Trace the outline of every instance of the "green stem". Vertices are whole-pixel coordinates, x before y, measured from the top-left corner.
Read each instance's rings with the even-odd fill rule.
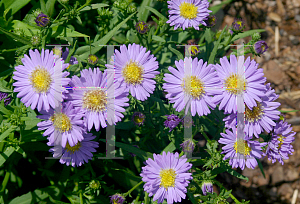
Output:
[[[80,204],[81,204],[85,203],[83,201],[82,191],[80,191]]]
[[[207,141],[211,141],[210,140],[206,134],[203,129],[203,126],[201,124],[200,131],[203,136],[204,136]]]
[[[153,53],[153,55],[154,55],[161,50],[164,46],[163,47],[162,45],[158,47]]]
[[[240,204],[242,203],[238,201],[236,197],[232,194],[230,192],[229,196],[233,199],[236,204]],[[215,183],[222,189],[226,190],[227,192],[227,189],[219,182],[215,180],[214,179],[214,183]]]
[[[10,176],[10,172],[8,170],[5,175],[4,179],[2,183],[2,187],[0,192],[4,192],[5,189],[8,182]]]
[[[125,192],[124,197],[128,196],[130,193],[143,183],[145,181],[142,181],[136,185],[126,193]]]
[[[89,3],[93,0],[88,0],[84,5],[77,9],[77,11],[79,11],[83,8],[89,5]]]

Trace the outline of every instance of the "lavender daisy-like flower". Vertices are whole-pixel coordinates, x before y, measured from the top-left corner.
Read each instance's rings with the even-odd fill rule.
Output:
[[[187,190],[186,188],[189,184],[189,180],[193,179],[191,173],[187,173],[190,168],[191,170],[192,164],[188,163],[185,155],[179,158],[179,154],[176,152],[175,154],[168,152],[167,155],[164,151],[162,155],[153,154],[154,160],[150,158],[144,163],[148,164],[144,167],[142,167],[142,172],[140,175],[145,183],[144,186],[144,190],[149,193],[149,197],[154,195],[153,200],[158,202],[156,203],[162,203],[166,198],[168,204],[171,204],[175,202],[181,202],[181,198],[185,199]]]
[[[245,26],[245,21],[241,18],[235,18],[233,23],[232,24],[232,29],[234,32],[238,32],[243,30]]]
[[[88,57],[88,63],[92,65],[95,65],[98,61],[98,57],[96,55],[90,54]]]
[[[69,61],[69,67],[67,69],[72,65],[74,64],[78,64],[78,62],[76,58],[77,57],[71,56],[70,60]],[[66,60],[69,54],[69,50],[67,47],[66,49],[62,54],[62,59],[65,60]]]
[[[210,182],[206,181],[205,180],[202,184],[201,188],[204,195],[207,195],[207,192],[212,193],[213,193],[213,184]]]
[[[84,133],[83,137],[85,138],[81,141],[77,141],[75,145],[74,146],[70,146],[68,142],[67,142],[65,147],[63,149],[60,145],[56,145],[48,151],[53,152],[53,157],[56,158],[62,157],[60,158],[60,162],[61,164],[65,164],[68,166],[70,165],[74,167],[76,166],[80,166],[85,163],[88,163],[88,160],[91,160],[93,156],[92,152],[96,152],[96,148],[100,147],[99,146],[99,143],[94,141],[90,141],[96,138],[96,136],[93,136],[92,133]]]
[[[62,58],[55,58],[52,51],[49,54],[49,50],[42,50],[41,55],[38,50],[32,51],[31,49],[29,52],[31,59],[26,54],[22,60],[23,65],[19,65],[15,67],[16,71],[14,73],[13,79],[18,81],[12,84],[15,86],[14,92],[19,92],[17,95],[25,105],[27,107],[31,106],[31,109],[35,109],[37,107],[38,111],[44,110],[48,111],[50,107],[55,108],[61,102],[60,95],[63,99],[65,98],[64,94],[68,92],[60,87],[66,87],[71,79],[65,77],[69,75],[69,72],[61,72],[69,65],[60,59]]]
[[[94,125],[96,130],[99,131],[100,127],[104,128],[107,126],[106,121],[111,125],[119,121],[124,117],[121,113],[126,111],[123,107],[129,106],[126,102],[130,99],[127,98],[128,94],[128,89],[115,80],[113,74],[108,74],[108,71],[106,69],[103,74],[98,67],[93,69],[89,68],[81,71],[81,77],[73,76],[70,83],[71,87],[78,87],[73,90],[69,90],[68,100],[72,102],[75,107],[80,107],[85,114],[86,122],[89,132]],[[91,87],[89,89],[85,87]]]
[[[136,23],[135,27],[137,31],[141,34],[144,34],[149,31],[149,27],[144,21],[140,21]]]
[[[190,153],[192,153],[195,147],[195,146],[194,142],[190,139],[189,139],[185,141],[181,144],[180,143],[180,147],[181,147],[183,152]]]
[[[261,40],[262,41],[257,41],[254,45],[254,47],[253,45],[256,54],[262,54],[267,51],[268,47],[267,43],[265,41]]]
[[[264,96],[260,98],[262,99],[261,103],[256,101],[256,106],[252,107],[252,111],[246,104],[245,107],[245,116],[244,114],[245,122],[245,128],[244,130],[246,134],[250,137],[252,137],[253,133],[258,139],[260,133],[264,130],[268,132],[270,132],[275,125],[276,125],[274,121],[272,120],[278,120],[279,118],[280,111],[276,110],[280,106],[280,102],[274,102],[279,96],[280,95],[276,95],[274,90],[270,88],[270,84],[269,82],[266,86],[267,91],[266,91]],[[236,114],[232,114],[224,118],[223,121],[225,121],[225,127],[231,128],[235,127],[236,123]]]
[[[5,106],[9,104],[11,101],[11,97],[8,97],[8,94],[0,91],[0,101],[4,99],[4,104]]]
[[[200,52],[199,46],[194,43],[189,44],[191,45],[188,49],[191,55],[192,57],[193,55],[193,57],[198,55]]]
[[[49,21],[49,17],[45,14],[44,13],[40,13],[36,18],[35,21],[39,27],[46,27],[44,26],[48,25]]]
[[[123,203],[125,200],[124,196],[121,196],[123,195],[117,193],[117,194],[112,195],[114,196],[110,196],[110,203],[113,204],[123,204]]]
[[[167,116],[167,120],[165,121],[164,122],[165,127],[169,128],[170,129],[169,132],[171,132],[181,121],[181,119],[176,115],[173,114],[169,115],[165,115]]]
[[[186,114],[191,105],[191,112],[192,116],[195,116],[197,112],[199,116],[206,115],[210,113],[208,106],[212,109],[216,107],[216,103],[212,100],[212,96],[219,94],[222,94],[222,90],[215,88],[222,86],[212,64],[207,65],[206,61],[203,65],[203,60],[200,58],[199,62],[197,57],[192,60],[192,58],[187,58],[187,57],[183,60],[175,61],[176,69],[169,67],[170,74],[166,73],[164,79],[167,83],[163,83],[163,89],[169,93],[165,96],[170,100],[171,103],[175,103],[174,106],[178,112],[182,111],[186,107]]]
[[[222,154],[226,153],[226,154],[223,159],[223,160],[230,159],[229,164],[234,168],[240,167],[242,170],[245,168],[245,164],[248,168],[250,168],[254,169],[258,164],[255,158],[259,159],[263,156],[262,147],[266,145],[266,143],[261,143],[257,141],[251,141],[249,137],[245,136],[243,140],[243,138],[237,138],[236,132],[237,134],[236,128],[232,128],[233,132],[229,131],[231,130],[226,129],[226,135],[225,133],[221,133],[222,138],[220,138],[218,142],[225,145],[226,146],[222,147],[223,150]]]
[[[56,113],[54,109],[50,109],[48,112],[44,111],[41,111],[42,115],[35,116],[38,118],[46,120],[38,123],[38,130],[47,130],[43,134],[43,136],[49,136],[48,141],[49,139],[49,145],[61,145],[62,147],[66,147],[68,143],[72,147],[76,145],[80,141],[84,140],[83,134],[85,130],[85,126],[83,118],[85,113],[79,108],[74,108],[71,102],[66,102],[68,103],[63,103],[61,112]]]
[[[206,26],[208,27],[212,27],[216,24],[217,20],[217,19],[216,15],[209,15],[207,20],[205,20]]]
[[[244,99],[245,104],[251,109],[258,104],[255,102],[261,102],[266,90],[266,86],[264,84],[266,80],[263,73],[263,69],[257,69],[258,65],[253,59],[250,63],[250,56],[244,63],[244,56],[241,56],[237,59],[235,55],[230,55],[230,64],[226,57],[221,58],[220,61],[221,65],[217,64],[216,63],[215,68],[219,76],[224,87],[223,90],[223,94],[215,96],[213,100],[218,103],[221,102],[218,110],[224,109],[228,114],[233,113],[239,112],[243,112],[243,103],[242,99]],[[240,96],[243,94],[243,97]]]
[[[137,124],[138,126],[143,125],[143,124],[145,120],[145,115],[143,113],[139,112],[135,112],[132,117],[132,120],[136,126]]]
[[[189,27],[193,27],[197,30],[199,30],[199,25],[202,24],[206,26],[207,25],[204,20],[207,20],[207,18],[212,11],[208,10],[209,4],[210,3],[206,0],[173,0],[166,2],[170,5],[168,5],[169,11],[169,20],[165,23],[169,23],[171,27],[172,26],[175,25],[174,30],[175,30],[180,27],[184,29]]]
[[[158,67],[158,63],[154,55],[150,55],[150,51],[146,52],[146,48],[143,47],[134,43],[128,45],[128,49],[124,44],[120,48],[121,52],[115,50],[114,56],[115,60],[112,59],[111,64],[106,64],[106,67],[110,69],[114,69],[115,73],[115,78],[117,78],[120,82],[125,84],[125,86],[129,88],[131,95],[139,100],[143,101],[147,99],[153,92],[154,91],[156,82],[152,79],[160,72],[155,71]]]
[[[274,128],[270,142],[268,142],[268,147],[266,151],[266,154],[268,158],[268,160],[271,160],[273,164],[277,159],[282,165],[284,164],[283,159],[289,159],[289,155],[292,155],[294,151],[293,147],[291,144],[294,140],[294,136],[297,132],[292,131],[292,127],[290,127],[291,125],[284,121],[279,121]]]

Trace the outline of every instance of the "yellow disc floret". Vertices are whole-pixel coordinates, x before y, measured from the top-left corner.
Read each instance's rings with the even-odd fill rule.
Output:
[[[260,119],[261,119],[262,116],[264,112],[263,113],[263,108],[261,104],[262,103],[256,102],[257,106],[254,106],[251,111],[246,104],[245,107],[245,119],[249,122],[254,122]]]
[[[46,92],[49,90],[52,80],[50,73],[43,67],[38,66],[31,74],[29,78],[31,83],[31,84],[37,93]]]
[[[143,80],[143,77],[144,71],[143,67],[139,65],[135,62],[130,61],[123,69],[122,72],[122,74],[126,83],[134,85],[137,84],[141,84]]]
[[[198,11],[197,13],[198,8],[193,4],[191,3],[182,2],[184,3],[181,3],[179,7],[180,11],[180,16],[181,16],[186,19],[193,19],[197,17],[197,15]]]
[[[237,95],[242,93],[246,88],[246,83],[245,79],[240,76],[236,74],[232,74],[225,80],[225,84],[226,90],[232,94],[233,94]]]
[[[167,190],[170,187],[174,187],[175,185],[176,172],[172,169],[164,169],[160,171],[160,175],[161,179],[160,188],[161,186],[163,187]]]
[[[69,131],[72,127],[72,125],[70,119],[66,114],[62,113],[56,113],[52,116],[51,117],[50,119],[53,123],[53,127],[54,125],[55,129],[59,130],[61,132]]]
[[[183,89],[185,92],[186,93],[190,95],[195,99],[197,99],[201,97],[205,92],[204,88],[204,84],[201,80],[196,77],[198,76],[188,76],[184,78],[182,83],[181,85]]]
[[[238,153],[245,155],[243,156],[250,155],[251,148],[249,147],[247,142],[245,140],[241,139],[237,139],[237,140],[234,145],[234,148],[237,154]]]
[[[88,109],[92,111],[98,112],[102,111],[106,108],[107,102],[107,97],[104,91],[100,90],[89,90],[91,91],[86,91],[83,95],[83,103],[82,107]]]
[[[278,141],[279,141],[278,148],[279,149],[280,149],[282,144],[283,144],[285,137],[281,135],[277,135],[279,136]]]
[[[68,142],[66,143],[66,147],[65,147],[68,153],[69,152],[71,153],[69,154],[74,154],[74,152],[78,151],[80,149],[81,145],[81,144],[79,141],[77,144],[72,147],[70,146]]]

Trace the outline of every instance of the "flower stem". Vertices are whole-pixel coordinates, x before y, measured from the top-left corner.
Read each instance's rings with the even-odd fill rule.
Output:
[[[124,197],[128,196],[130,193],[143,183],[145,181],[142,181],[140,182],[128,191],[128,192],[124,194]]]

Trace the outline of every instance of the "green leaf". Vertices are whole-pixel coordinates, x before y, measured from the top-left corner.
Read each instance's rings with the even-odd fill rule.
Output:
[[[218,48],[223,35],[226,30],[227,25],[226,27],[225,25],[225,27],[222,31],[218,39],[218,40],[214,45],[214,47],[210,55],[208,62],[208,64],[213,64],[214,62],[215,57],[217,53]]]
[[[16,1],[10,0],[6,1],[3,1],[3,2],[7,11],[7,9],[12,9],[12,15],[14,14],[30,2],[30,0],[18,0]],[[9,4],[6,3],[9,2]]]
[[[0,91],[3,92],[9,93],[13,92],[13,91],[5,87],[0,83]]]
[[[48,15],[45,2],[44,0],[40,0],[41,11],[45,14],[47,14]]]
[[[296,112],[300,111],[300,110],[289,110],[291,111],[283,110],[278,110],[282,113],[287,113],[292,112]]]
[[[8,127],[10,128],[8,129],[0,135],[0,142],[3,140],[12,132],[18,127],[16,126],[10,126],[12,127]]]
[[[265,178],[266,178],[265,175],[262,164],[260,160],[256,158],[258,165],[264,177]]]
[[[212,41],[212,37],[211,30],[210,28],[206,28],[204,35],[206,42],[209,43]]]
[[[47,13],[50,18],[53,14],[55,4],[56,0],[48,0],[46,4]]]
[[[21,196],[19,196],[10,201],[9,204],[26,204],[37,203],[37,202],[45,199],[50,196],[48,194],[48,193],[42,191],[38,189],[37,189],[32,192],[28,192],[28,193]]]
[[[172,142],[171,141],[167,147],[165,147],[165,149],[160,153],[162,154],[163,152],[167,152],[165,153],[169,152],[171,153],[175,150],[176,150],[175,144]]]
[[[151,7],[147,6],[145,6],[145,9],[147,9],[163,20],[166,21],[168,21],[168,19],[158,11],[155,9]]]
[[[262,29],[258,29],[254,30],[251,30],[241,33],[238,34],[232,38],[231,42],[233,42],[239,39],[244,38],[248,36],[250,36],[254,34],[255,33],[263,32],[266,30]]]
[[[0,27],[0,31],[7,35],[8,36],[24,44],[31,44],[31,42],[27,39],[16,34],[8,31]]]
[[[118,122],[115,127],[116,127],[116,129],[130,130],[131,129],[136,125],[132,124],[134,123],[130,121],[131,122]]]
[[[178,59],[178,60],[183,59],[183,54],[179,51],[176,49],[172,48],[171,44],[169,44],[168,47],[173,53],[177,55]]]
[[[151,0],[143,0],[142,4],[141,5],[138,9],[138,13],[137,16],[139,20],[146,22],[149,14],[149,12],[150,11],[146,10],[146,7],[150,6]]]
[[[114,36],[120,28],[134,15],[135,15],[136,12],[132,14],[116,26],[115,25],[114,29],[109,32],[102,38],[100,40],[93,43],[92,42],[91,54],[95,54],[97,52],[102,49],[103,46],[100,45],[106,45],[108,41],[112,38],[113,34]],[[89,54],[90,46],[84,46],[76,50],[76,52],[75,55],[79,53],[84,53],[80,55],[78,57],[82,60],[83,60],[87,59]]]
[[[29,117],[21,117],[21,120],[24,121],[25,121],[25,130],[29,130],[36,126],[40,121],[41,123],[41,119]]]
[[[167,41],[165,39],[159,36],[153,35],[152,38],[154,41],[162,42],[164,43]]]
[[[225,1],[224,1],[221,3],[215,6],[209,8],[209,10],[213,11],[212,12],[211,15],[215,14],[221,9],[223,5],[228,4],[233,0],[227,0]]]
[[[13,113],[4,107],[4,103],[5,102],[1,101],[0,106],[0,112],[1,112],[6,115],[8,115],[8,116],[12,114]]]
[[[15,150],[15,148],[11,146],[9,147],[2,153],[0,153],[0,165],[1,167],[4,163],[11,155]]]
[[[92,4],[81,9],[80,11],[86,11],[94,9],[101,9],[99,8],[110,6],[107,4],[102,3],[98,3],[96,4]]]

